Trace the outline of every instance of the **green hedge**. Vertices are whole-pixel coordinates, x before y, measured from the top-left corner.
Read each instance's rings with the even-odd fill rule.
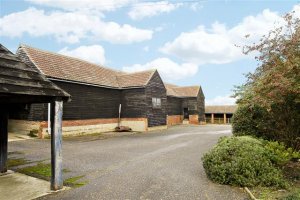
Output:
[[[204,155],[202,159],[204,168],[209,178],[215,182],[222,184],[226,184],[238,186],[273,186],[281,188],[285,188],[287,184],[283,177],[282,171],[280,169],[277,164],[283,159],[280,158],[281,154],[276,154],[271,147],[267,149],[266,147],[267,141],[260,140],[249,136],[241,136],[239,137],[224,137],[220,139],[218,143],[211,151]]]
[[[271,119],[267,118],[268,114],[267,110],[266,110],[261,107],[256,105],[252,106],[246,105],[241,105],[241,107],[240,105],[235,113],[234,113],[232,121],[232,130],[234,135],[237,136],[248,135],[258,137],[268,138],[267,134],[270,132],[269,127],[272,126],[271,123]]]
[[[232,123],[232,130],[234,135],[237,136],[248,135],[258,137],[272,141],[284,142],[287,146],[294,148],[292,149],[300,150],[300,107],[295,106],[275,106],[270,111],[258,105],[241,104],[238,107],[237,111],[234,113]],[[287,110],[289,110],[288,115]]]

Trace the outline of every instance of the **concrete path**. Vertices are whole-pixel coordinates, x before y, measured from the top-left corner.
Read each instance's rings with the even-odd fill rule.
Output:
[[[46,195],[50,193],[50,183],[47,181],[42,180],[22,174],[13,172],[9,172],[9,173],[2,175],[0,175],[0,199],[3,200],[24,200],[33,199]]]
[[[220,125],[209,125],[205,126],[179,126],[173,127],[165,131],[161,131],[130,135],[106,139],[94,135],[72,138],[68,138],[63,141],[63,160],[64,168],[72,171],[64,174],[64,178],[76,176],[84,175],[83,181],[88,181],[88,184],[82,187],[61,192],[43,197],[40,199],[158,199],[180,199],[239,200],[246,199],[247,195],[239,188],[230,187],[213,183],[207,179],[206,175],[202,166],[201,158],[205,152],[212,148],[217,141],[219,137],[231,134],[231,127]],[[26,159],[33,161],[48,159],[50,160],[50,140],[28,140],[24,141],[18,141],[9,143],[9,152],[22,152]]]
[[[13,133],[9,133],[8,136],[8,142],[16,141],[25,140],[32,139],[36,139],[34,138],[24,134]]]

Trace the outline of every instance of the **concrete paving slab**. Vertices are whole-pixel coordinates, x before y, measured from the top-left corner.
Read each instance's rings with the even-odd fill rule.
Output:
[[[34,199],[48,194],[51,193],[49,180],[47,181],[39,179],[22,174],[15,172],[10,172],[0,176],[0,199],[11,200],[25,200]]]
[[[34,138],[27,135],[15,133],[9,133],[8,136],[8,142],[17,141],[23,140],[34,139]]]

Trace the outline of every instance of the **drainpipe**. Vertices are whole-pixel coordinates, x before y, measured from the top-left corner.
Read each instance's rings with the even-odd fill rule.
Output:
[[[120,127],[120,121],[121,111],[121,107],[122,107],[120,103],[119,105],[119,114],[118,123],[118,127]]]
[[[48,135],[51,135],[51,113],[50,115],[51,111],[51,103],[48,103]]]

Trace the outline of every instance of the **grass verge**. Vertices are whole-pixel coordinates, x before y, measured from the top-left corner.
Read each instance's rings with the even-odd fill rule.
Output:
[[[83,176],[83,175],[81,176],[77,176],[69,178],[65,180],[64,181],[64,185],[71,187],[75,187],[75,188],[83,186],[87,184],[87,181],[78,181],[85,176]]]
[[[29,161],[23,158],[10,158],[7,160],[7,164],[8,168],[19,166],[24,165],[30,163]]]
[[[51,164],[47,164],[39,162],[35,165],[22,168],[21,169],[17,169],[18,172],[31,176],[49,181],[51,177]],[[76,177],[71,177],[65,180],[64,181],[64,185],[71,187],[80,187],[85,185],[86,183],[87,185],[87,181],[79,181],[80,179],[84,177],[85,176],[74,176]],[[63,169],[63,173],[67,173],[71,171],[67,169]]]

